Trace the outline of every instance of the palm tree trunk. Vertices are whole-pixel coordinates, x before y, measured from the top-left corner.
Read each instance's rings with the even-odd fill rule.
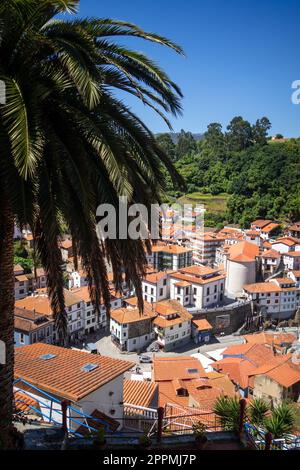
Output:
[[[14,284],[13,261],[13,241],[14,219],[13,213],[10,204],[2,193],[0,196],[0,341],[4,343],[5,347],[5,364],[0,364],[0,447],[9,448],[13,446],[11,433],[12,427],[13,403],[13,381],[14,359]]]

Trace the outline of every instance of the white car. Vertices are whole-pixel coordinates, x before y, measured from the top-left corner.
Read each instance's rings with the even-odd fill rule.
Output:
[[[141,355],[140,357],[139,355],[139,362],[142,363],[150,363],[152,362],[152,358],[149,356],[145,355]]]

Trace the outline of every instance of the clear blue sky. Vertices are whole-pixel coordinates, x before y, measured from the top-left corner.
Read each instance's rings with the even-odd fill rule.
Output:
[[[195,132],[202,132],[210,122],[220,122],[224,127],[234,115],[241,115],[252,122],[257,118],[266,115],[273,124],[271,134],[281,133],[287,136],[300,136],[300,107],[291,103],[291,83],[300,77],[300,49],[299,45],[300,17],[300,0],[147,0],[114,0],[110,1],[92,0],[81,0],[79,16],[89,16],[110,17],[131,21],[148,30],[163,34],[177,42],[184,48],[187,57],[183,58],[168,50],[136,39],[129,42],[131,46],[150,55],[162,65],[182,89],[184,96],[182,117],[171,119],[175,132],[182,128]],[[129,104],[145,121],[155,133],[168,130],[160,119],[133,99],[128,99]],[[129,44],[124,38],[121,43]]]

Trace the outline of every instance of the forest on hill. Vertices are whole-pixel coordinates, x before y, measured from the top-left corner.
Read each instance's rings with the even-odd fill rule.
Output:
[[[284,140],[279,138],[273,142],[268,136],[271,124],[268,118],[264,117],[252,124],[238,116],[233,118],[224,132],[220,123],[211,123],[207,129],[202,140],[196,141],[190,132],[181,131],[175,145],[168,133],[158,135],[157,140],[175,163],[176,167],[185,179],[186,183],[186,193],[181,192],[173,186],[170,179],[166,173],[166,191],[170,201],[174,198],[180,198],[184,202],[191,200],[195,202],[226,200],[226,204],[219,210],[210,210],[209,204],[206,216],[206,225],[218,226],[227,223],[236,223],[248,228],[250,221],[259,218],[266,218],[275,219],[282,222],[290,222],[300,219],[300,138]]]

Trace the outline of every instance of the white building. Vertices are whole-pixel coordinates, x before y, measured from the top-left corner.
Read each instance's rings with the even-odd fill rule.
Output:
[[[170,289],[170,283],[169,274],[174,271],[159,271],[161,272],[148,274],[143,280],[142,283],[143,297],[145,301],[151,303],[160,301],[169,297]]]
[[[272,248],[281,253],[287,253],[290,251],[300,251],[300,242],[299,240],[292,237],[280,237],[282,238],[277,238],[272,244]]]
[[[77,420],[68,419],[68,428],[80,434],[87,435],[87,419],[89,420],[89,424],[97,429],[103,425],[115,430],[122,427],[123,409],[123,374],[133,366],[132,362],[112,358],[40,343],[16,348],[15,361],[15,379],[24,379],[38,389],[31,389],[23,384],[21,380],[15,386],[15,392],[19,390],[37,401],[41,410],[44,414],[43,418],[47,423],[47,416],[50,423],[52,418],[61,423],[62,419],[60,401],[67,400],[71,403],[68,412],[68,416]],[[43,392],[50,394],[59,400],[51,402],[49,396],[44,396]],[[88,418],[82,414],[94,416],[94,422]]]
[[[286,269],[291,271],[300,269],[300,250],[298,251],[290,251],[284,254],[283,257],[283,262],[285,266]]]
[[[206,308],[222,304],[224,299],[225,283],[225,274],[220,270],[211,268],[207,266],[194,265],[180,270],[174,273],[170,274],[170,298],[179,302],[182,306],[189,307],[196,307],[200,309]]]
[[[295,282],[297,287],[300,288],[300,270],[295,270],[293,271],[289,271],[288,273],[288,277],[289,277]]]
[[[191,337],[191,326],[192,316],[179,302],[172,300],[165,300],[156,304],[155,309],[157,315],[153,323],[155,332],[157,336],[157,341],[165,351],[169,351],[175,349],[179,346],[181,346],[189,341]]]
[[[261,256],[262,262],[262,270],[265,275],[272,275],[277,269],[280,263],[281,257],[280,253],[274,249],[270,249],[263,252]]]
[[[248,284],[244,286],[244,291],[248,298],[250,300],[258,307],[262,308],[269,315],[276,319],[282,320],[292,316],[300,304],[300,291],[293,279],[289,278],[276,278],[269,281],[270,282]]]
[[[154,340],[155,336],[153,325],[153,321],[156,316],[156,312],[149,304],[145,304],[143,313],[140,312],[138,308],[131,308],[131,307],[116,309],[111,312],[110,325],[111,338],[114,344],[123,351],[139,351],[143,349]]]

